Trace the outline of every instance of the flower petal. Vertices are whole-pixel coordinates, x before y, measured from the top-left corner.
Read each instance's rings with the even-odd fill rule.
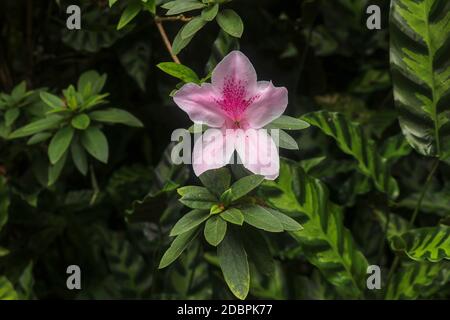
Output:
[[[257,98],[247,109],[245,112],[244,117],[252,128],[261,128],[268,124],[282,115],[286,109],[288,104],[288,90],[284,87],[275,87],[272,82],[264,81],[258,81],[257,90],[256,94]]]
[[[228,81],[234,81],[235,83],[239,83],[245,87],[248,94],[252,94],[257,85],[257,77],[255,69],[247,57],[241,51],[232,51],[217,65],[212,74],[212,85],[218,90],[222,90],[225,88]]]
[[[256,174],[264,175],[269,180],[273,180],[277,178],[279,174],[279,166],[280,168],[278,150],[274,142],[265,129],[253,130],[255,129],[250,129],[246,130],[237,130],[235,140],[236,149],[244,167]]]
[[[231,130],[226,131],[217,129],[209,129],[205,131],[201,137],[197,139],[194,145],[193,158],[193,166],[194,172],[198,177],[205,171],[222,167],[229,163],[234,151],[235,139],[234,132]]]
[[[182,88],[177,91],[174,97],[174,101],[181,109],[187,113],[189,117],[194,123],[201,124],[205,124],[211,127],[221,127],[225,121],[226,117],[221,109],[217,107],[216,98],[216,92],[211,84],[204,84],[201,86],[191,83],[187,83]]]

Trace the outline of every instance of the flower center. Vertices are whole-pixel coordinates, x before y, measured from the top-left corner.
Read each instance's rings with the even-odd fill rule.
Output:
[[[226,77],[222,91],[222,96],[220,99],[216,99],[216,102],[225,113],[234,121],[235,125],[239,125],[240,120],[242,115],[249,105],[251,105],[258,97],[257,95],[247,98],[247,92],[245,82],[230,77]]]

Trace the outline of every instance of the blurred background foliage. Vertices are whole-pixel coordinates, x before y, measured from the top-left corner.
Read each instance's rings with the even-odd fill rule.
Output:
[[[71,163],[65,167],[56,183],[49,187],[38,180],[48,162],[43,145],[27,147],[23,141],[0,138],[0,297],[85,299],[120,298],[187,299],[234,298],[225,285],[215,254],[199,239],[169,268],[158,270],[159,260],[170,242],[168,234],[171,227],[187,210],[177,201],[175,189],[188,183],[199,184],[188,166],[175,166],[170,163],[171,133],[176,128],[189,127],[190,121],[184,113],[174,105],[169,95],[178,82],[155,67],[159,62],[171,61],[150,11],[143,11],[123,28],[117,31],[117,25],[129,2],[120,0],[110,8],[106,0],[59,0],[55,1],[3,0],[0,4],[0,93],[8,94],[23,81],[29,94],[19,101],[22,112],[8,130],[14,130],[27,123],[26,117],[42,113],[43,103],[35,92],[48,89],[57,93],[75,82],[84,71],[93,70],[108,76],[105,86],[110,106],[125,109],[142,121],[144,128],[113,126],[103,128],[111,147],[108,164],[93,161],[89,175],[82,176]],[[402,138],[394,104],[389,66],[388,1],[369,1],[382,7],[382,30],[369,30],[365,28],[367,0],[236,0],[225,4],[241,15],[245,28],[240,41],[227,35],[214,23],[208,23],[178,55],[181,62],[196,71],[199,76],[205,76],[228,51],[238,47],[252,60],[260,79],[272,80],[277,86],[286,86],[289,91],[289,105],[286,114],[297,117],[312,111],[322,110],[341,113],[348,119],[360,125],[361,132],[376,143],[372,147],[386,158],[401,191],[398,199],[394,201],[381,192],[357,170],[358,162],[338,149],[332,138],[312,127],[295,135],[301,151],[282,150],[282,155],[302,165],[309,177],[305,183],[322,183],[330,191],[320,198],[340,206],[336,228],[344,226],[350,230],[353,244],[370,264],[382,266],[384,283],[395,255],[384,238],[399,231],[414,209],[432,162],[412,151]],[[393,280],[395,285],[381,292],[364,289],[358,293],[348,290],[331,265],[309,258],[313,254],[320,255],[320,245],[301,238],[266,235],[275,264],[269,275],[262,270],[253,270],[249,297],[274,299],[405,298],[450,298],[448,262],[418,262],[402,258]],[[450,199],[449,167],[443,164],[431,182],[430,192],[426,192],[417,225],[424,226],[449,223]],[[78,31],[66,29],[66,9],[69,4],[79,4],[82,12],[82,29]],[[66,289],[66,267],[72,264],[79,265],[82,271],[82,291]],[[270,196],[274,188],[291,197],[281,181],[260,190],[275,205],[279,200]],[[170,39],[174,38],[184,22],[172,21],[163,23]],[[390,209],[396,213],[391,218],[392,233],[383,229]],[[156,1],[156,15],[163,16],[166,11],[158,6],[168,1]],[[300,203],[301,210],[309,210]]]

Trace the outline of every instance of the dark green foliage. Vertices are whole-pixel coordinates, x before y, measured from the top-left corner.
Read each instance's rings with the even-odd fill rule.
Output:
[[[450,299],[450,144],[450,115],[450,2],[445,0],[394,0],[390,1],[322,0],[174,0],[64,0],[32,1],[0,0],[0,299],[429,299]],[[251,59],[259,78],[289,90],[289,105],[285,113],[264,128],[279,129],[280,175],[274,182],[234,164],[195,176],[190,164],[172,164],[172,131],[186,127],[194,135],[193,123],[173,102],[173,94],[185,84],[209,84],[215,66],[232,50],[240,50]],[[83,291],[67,290],[65,269],[73,263],[81,267]],[[381,6],[382,30],[366,29],[366,7],[373,2]],[[66,29],[67,5],[81,5],[81,30]],[[368,265],[381,266],[381,290],[369,290],[366,285]]]

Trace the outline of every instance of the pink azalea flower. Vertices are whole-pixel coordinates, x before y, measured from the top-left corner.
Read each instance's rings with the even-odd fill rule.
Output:
[[[239,51],[233,51],[220,62],[213,71],[211,83],[204,83],[200,86],[192,83],[185,84],[174,96],[174,101],[190,118],[195,124],[203,124],[220,130],[207,130],[200,139],[195,142],[193,156],[193,165],[194,171],[197,176],[208,170],[219,168],[228,164],[236,149],[244,167],[256,174],[264,175],[268,179],[272,180],[278,177],[279,171],[279,157],[277,148],[272,138],[263,127],[282,115],[288,105],[288,93],[285,87],[275,87],[272,82],[264,81],[257,81],[256,71],[247,57]]]

